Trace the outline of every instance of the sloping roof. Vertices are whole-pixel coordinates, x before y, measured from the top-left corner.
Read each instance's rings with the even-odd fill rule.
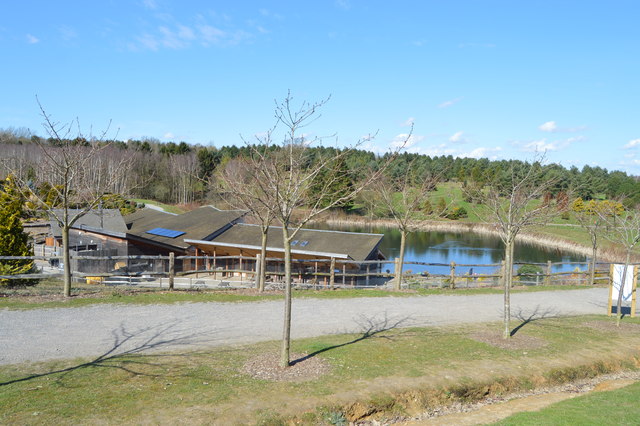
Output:
[[[146,208],[125,217],[129,236],[179,248],[186,249],[189,245],[184,239],[206,240],[246,214],[246,212],[237,210],[220,210],[212,206],[204,206],[189,212],[179,215],[175,215],[160,211]],[[175,238],[147,233],[156,228],[161,228],[175,231],[179,231],[184,233]]]
[[[323,257],[334,257],[360,261],[366,260],[372,252],[376,250],[384,235],[378,234],[305,229],[300,229],[292,243],[292,253],[315,255]],[[261,231],[259,226],[247,224],[237,224],[220,235],[210,240],[209,244],[231,247],[238,247],[250,249],[260,249],[261,241]],[[270,227],[268,233],[268,244],[269,250],[276,251],[283,251],[282,232],[282,227]]]
[[[72,229],[78,229],[108,235],[120,237],[124,237],[127,230],[124,219],[118,209],[95,209],[88,212],[77,220],[72,227]],[[51,220],[51,232],[54,237],[61,237],[61,230],[56,220]],[[68,209],[69,217],[72,217],[82,210],[77,209]],[[62,210],[57,209],[53,212],[60,217],[62,216]]]

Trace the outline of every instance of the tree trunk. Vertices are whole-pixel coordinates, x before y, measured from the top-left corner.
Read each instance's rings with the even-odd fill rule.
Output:
[[[631,249],[627,249],[624,268],[623,271],[622,278],[619,290],[617,302],[616,317],[616,326],[620,326],[622,314],[622,306],[623,292],[625,285],[629,267],[631,255]]]
[[[287,368],[290,364],[290,340],[291,318],[291,289],[292,285],[291,280],[291,248],[287,226],[283,226],[284,259],[285,273],[285,296],[284,317],[283,334],[281,356],[281,360],[280,365]]]
[[[593,285],[595,284],[595,275],[596,261],[597,249],[597,245],[593,245],[595,246],[592,246],[592,254],[590,264],[590,284]]]
[[[260,272],[258,278],[258,291],[263,293],[265,288],[266,274],[266,257],[267,239],[268,227],[267,229],[263,229],[262,233],[261,246],[261,252],[259,270]]]
[[[63,265],[64,267],[63,272],[64,282],[63,293],[65,297],[71,297],[71,272],[70,257],[69,234],[69,227],[65,225],[61,227],[62,231],[63,258]]]
[[[398,261],[398,265],[396,269],[396,274],[394,286],[394,290],[400,290],[402,285],[403,269],[404,256],[405,252],[406,241],[407,231],[401,228],[401,241]]]
[[[511,336],[510,321],[510,291],[513,279],[513,264],[514,242],[514,238],[508,238],[505,247],[505,253],[504,278],[504,311],[503,315],[504,329],[503,338],[508,340]]]

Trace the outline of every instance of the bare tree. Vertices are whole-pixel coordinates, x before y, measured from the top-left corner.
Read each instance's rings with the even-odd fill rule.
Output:
[[[576,220],[584,230],[586,230],[590,238],[592,251],[589,266],[589,272],[590,276],[589,281],[592,285],[595,283],[595,271],[597,260],[597,253],[601,236],[605,222],[599,212],[604,208],[606,209],[606,204],[591,199],[587,203],[583,203],[580,197],[573,202],[573,209]]]
[[[437,183],[441,175],[424,174],[417,183],[413,181],[412,169],[415,162],[410,162],[403,175],[394,178],[385,175],[373,182],[376,192],[372,192],[377,195],[376,199],[383,208],[383,214],[393,218],[401,234],[401,241],[399,255],[395,273],[394,290],[400,290],[402,285],[403,267],[407,235],[414,231],[420,220],[431,214],[431,211],[424,210]]]
[[[510,168],[494,177],[488,184],[487,188],[474,194],[486,209],[485,221],[496,229],[504,245],[504,253],[505,269],[503,273],[504,289],[503,336],[506,340],[511,337],[510,322],[511,315],[510,304],[510,291],[513,280],[514,247],[516,238],[521,231],[546,223],[558,213],[556,207],[549,203],[545,203],[540,200],[543,194],[550,190],[555,182],[551,179],[545,177],[544,171],[539,160],[532,163],[525,163],[518,167],[512,163]]]
[[[258,276],[257,287],[259,292],[264,292],[266,277],[266,258],[268,230],[274,219],[275,199],[263,192],[263,188],[255,183],[259,177],[257,173],[260,165],[255,158],[239,158],[228,161],[218,175],[217,182],[225,195],[225,201],[235,208],[248,211],[250,216],[257,221],[261,231],[261,253],[258,265]]]
[[[335,184],[344,178],[343,171],[338,165],[353,149],[372,137],[367,137],[357,142],[354,147],[317,152],[310,149],[312,145],[322,143],[323,137],[309,137],[303,133],[303,129],[320,117],[319,110],[326,103],[328,99],[313,103],[303,102],[300,106],[295,107],[290,92],[282,102],[276,102],[275,111],[276,124],[259,140],[261,144],[252,146],[252,155],[256,170],[255,191],[273,202],[273,218],[282,225],[282,236],[284,249],[285,281],[285,300],[281,363],[283,367],[290,366],[291,296],[292,279],[291,268],[291,243],[299,231],[307,222],[320,214],[353,198],[374,179],[380,175],[395,155],[391,154],[382,166],[368,178],[349,187],[346,191]],[[274,143],[275,131],[283,130],[282,142]]]
[[[64,274],[64,295],[68,298],[71,294],[71,281],[69,231],[78,220],[98,205],[104,194],[116,188],[122,188],[121,183],[130,165],[130,159],[124,155],[106,165],[102,155],[109,147],[111,143],[105,140],[109,127],[96,138],[90,136],[85,139],[77,119],[65,124],[54,121],[38,101],[43,121],[43,126],[49,136],[49,140],[33,139],[39,148],[38,162],[33,164],[36,170],[34,176],[28,176],[24,170],[17,170],[14,174],[18,177],[23,193],[37,209],[45,210],[61,229],[62,235]],[[44,184],[54,193],[57,203],[47,202],[46,195],[39,192],[39,187]],[[16,159],[7,159],[5,163],[9,169],[15,170]]]
[[[632,253],[634,249],[640,242],[640,213],[636,208],[623,210],[622,203],[610,202],[598,209],[598,215],[606,224],[607,231],[604,234],[605,238],[614,243],[622,245],[625,250],[625,260],[616,307],[616,326],[620,325],[622,314],[622,307],[623,291],[631,261]]]

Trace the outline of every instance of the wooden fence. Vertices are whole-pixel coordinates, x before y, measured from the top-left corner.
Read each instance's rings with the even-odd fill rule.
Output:
[[[202,288],[236,287],[249,288],[255,286],[258,258],[241,256],[174,256],[172,252],[170,256],[72,256],[73,278],[76,282],[99,283],[110,285],[125,285]],[[339,259],[322,259],[312,260],[292,260],[293,282],[295,286],[308,288],[363,287],[381,287],[389,285],[395,278],[395,272],[399,266],[397,261],[370,261],[358,262]],[[497,264],[469,264],[416,262],[406,261],[403,266],[403,288],[450,287],[494,287],[503,285],[504,262]],[[515,263],[514,268],[514,285],[590,285],[590,271],[586,262],[548,262],[544,263],[526,263],[537,266],[539,272],[518,275],[518,270],[524,263]],[[58,278],[62,276],[61,256],[34,256],[26,257],[4,256],[0,260],[33,259],[37,269],[33,273],[20,275],[1,275],[0,279],[33,279]],[[267,258],[267,286],[273,288],[281,288],[284,277],[283,259]],[[596,270],[595,284],[607,284],[609,280],[609,263],[599,263]],[[416,269],[437,269],[439,273],[422,272],[412,273]],[[552,272],[569,267],[570,271]],[[84,264],[93,266],[85,269]],[[482,273],[472,271],[487,271]]]

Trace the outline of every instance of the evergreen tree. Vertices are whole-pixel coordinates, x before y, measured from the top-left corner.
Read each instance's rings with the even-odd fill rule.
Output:
[[[28,236],[24,231],[21,221],[21,217],[23,213],[23,198],[17,189],[14,179],[11,175],[2,183],[0,194],[0,256],[34,256],[28,241]],[[0,260],[0,275],[9,275],[26,274],[33,270],[33,260]],[[0,286],[9,286],[35,284],[37,280],[7,279],[0,279]]]

